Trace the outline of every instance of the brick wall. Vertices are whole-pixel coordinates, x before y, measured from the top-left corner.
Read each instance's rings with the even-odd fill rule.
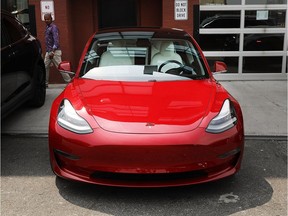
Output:
[[[98,10],[97,6],[98,0],[54,0],[55,18],[55,23],[58,27],[60,31],[60,45],[63,53],[62,60],[68,60],[72,62],[73,69],[76,70],[81,53],[90,35],[94,32],[98,30]],[[199,4],[199,0],[188,0],[188,20],[175,20],[174,15],[174,8],[175,0],[158,0],[157,2],[154,0],[138,0],[139,8],[139,25],[159,26],[184,29],[193,36],[193,5]],[[36,25],[38,38],[41,42],[43,50],[45,51],[44,33],[46,25],[44,21],[41,20],[40,1],[38,0],[28,0],[28,3],[35,6]],[[64,83],[63,79],[55,67],[50,69],[50,83]],[[157,12],[155,8],[161,8],[162,3],[162,11]]]
[[[174,15],[174,8],[175,0],[168,0],[170,1],[163,0],[163,4],[162,8],[163,12],[163,27],[177,28],[182,29],[186,31],[190,34],[193,35],[193,6],[199,4],[199,0],[188,0],[188,19],[186,20],[175,20]]]
[[[55,18],[54,23],[58,26],[60,33],[60,44],[63,54],[62,59],[69,59],[74,60],[73,53],[73,35],[71,29],[71,20],[69,11],[69,5],[67,2],[70,0],[54,0]],[[42,21],[41,17],[40,0],[29,0],[29,5],[35,5],[36,29],[37,27],[37,36],[41,43],[43,51],[43,58],[45,54],[45,39],[44,39],[46,23]],[[50,70],[50,83],[64,83],[62,77],[56,68],[53,66]]]

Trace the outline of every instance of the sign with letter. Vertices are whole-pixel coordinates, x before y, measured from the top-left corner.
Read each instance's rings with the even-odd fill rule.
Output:
[[[44,20],[44,15],[48,13],[50,13],[52,17],[53,20],[55,20],[54,4],[54,1],[52,0],[48,1],[50,0],[46,1],[42,1],[40,2],[41,4],[41,17],[43,22]]]
[[[188,0],[175,0],[175,6],[174,4],[175,11],[174,13],[175,17],[174,15],[175,20],[187,20],[188,18]]]

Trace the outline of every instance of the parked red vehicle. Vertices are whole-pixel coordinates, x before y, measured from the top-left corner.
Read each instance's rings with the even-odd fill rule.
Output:
[[[73,80],[56,99],[53,104],[51,110],[49,130],[49,146],[51,165],[54,173],[62,178],[101,185],[132,187],[162,187],[188,185],[212,181],[233,175],[240,169],[244,146],[244,133],[242,112],[239,104],[213,77],[202,51],[191,36],[182,30],[157,28],[135,28],[131,29],[118,29],[102,31],[95,34],[88,41]],[[67,61],[60,64],[59,69],[63,72],[71,72],[71,65]],[[215,71],[220,72],[226,70],[225,63],[215,62]]]

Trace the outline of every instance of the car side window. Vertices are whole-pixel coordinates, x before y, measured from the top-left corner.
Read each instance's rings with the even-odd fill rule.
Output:
[[[26,33],[25,29],[16,21],[15,22],[11,21],[8,19],[4,17],[3,17],[1,21],[1,32],[3,29],[4,33],[5,38],[3,39],[7,41],[3,41],[7,45],[8,40],[10,44],[11,44],[15,43],[25,37]],[[2,32],[1,35],[2,37]],[[2,42],[2,38],[1,41]],[[2,46],[3,48],[3,45]]]
[[[11,45],[11,41],[7,30],[5,25],[2,21],[2,18],[1,20],[1,25],[2,23],[1,28],[1,48],[3,48],[9,45],[10,43]]]

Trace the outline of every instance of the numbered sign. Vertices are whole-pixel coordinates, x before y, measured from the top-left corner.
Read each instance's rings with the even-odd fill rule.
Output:
[[[50,13],[52,16],[53,20],[55,20],[54,5],[54,1],[49,1],[50,0],[46,1],[41,1],[41,18],[43,22],[44,20],[44,15],[48,13]]]

